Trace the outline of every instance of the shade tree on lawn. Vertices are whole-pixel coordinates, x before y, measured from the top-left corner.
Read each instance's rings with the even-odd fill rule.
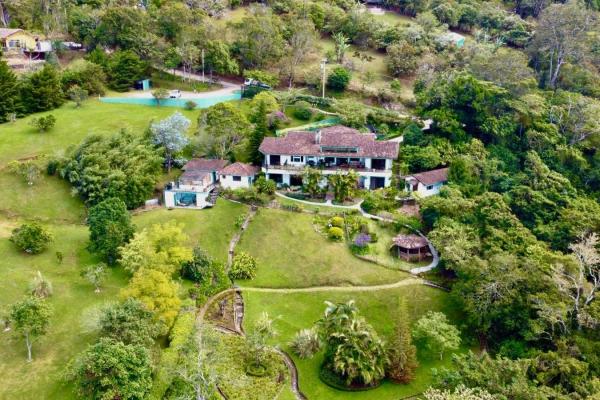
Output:
[[[152,362],[149,352],[144,346],[137,344],[128,344],[109,338],[102,338],[95,344],[91,345],[70,364],[67,371],[67,378],[74,383],[77,393],[83,397],[96,400],[113,399],[133,400],[146,398],[152,386]]]
[[[432,353],[438,354],[441,360],[445,352],[449,351],[458,350],[461,341],[458,329],[454,326],[448,323],[447,317],[443,313],[439,312],[430,311],[417,321],[413,329],[413,334],[415,341],[422,344],[422,346]]]
[[[160,331],[159,325],[155,322],[153,313],[147,309],[141,301],[129,298],[124,301],[110,305],[102,311],[99,320],[100,336],[110,338],[128,344],[139,344],[148,347],[153,344]]]
[[[165,163],[168,171],[170,172],[175,155],[182,151],[189,142],[186,133],[191,124],[190,120],[185,118],[181,113],[177,112],[169,117],[156,123],[151,123],[150,130],[152,137],[152,142],[156,145],[163,149],[165,156]]]
[[[32,348],[34,341],[45,334],[48,328],[51,314],[51,309],[48,303],[42,298],[34,296],[30,296],[12,305],[10,309],[10,314],[9,318],[15,333],[22,337],[25,341],[27,349],[27,361],[32,362]]]
[[[255,258],[251,255],[245,252],[240,252],[239,254],[235,255],[229,273],[229,275],[232,280],[239,279],[252,279],[256,276],[257,268],[257,262]]]
[[[133,274],[142,269],[160,271],[170,276],[179,270],[183,262],[193,259],[193,250],[187,246],[189,238],[183,231],[183,225],[175,222],[169,222],[162,224],[156,224],[144,229],[140,232],[135,233],[134,237],[129,242],[119,249],[120,258],[119,263],[129,272]]]
[[[22,224],[20,227],[14,229],[9,240],[17,246],[21,250],[31,254],[37,254],[42,252],[48,247],[49,243],[53,241],[54,235],[48,230],[40,224],[36,222]]]
[[[117,261],[119,254],[119,248],[124,245],[133,237],[134,227],[132,224],[130,215],[125,204],[121,199],[112,197],[104,200],[90,208],[88,212],[88,223],[90,234],[90,242],[88,247],[90,251],[99,253],[110,266]]]
[[[2,102],[0,102],[0,123],[9,121],[11,115],[17,116],[21,109],[20,98],[18,88],[18,84],[16,75],[12,71],[4,60],[0,60],[0,98],[2,98]]]
[[[161,334],[166,334],[172,325],[179,311],[181,301],[178,295],[179,289],[179,285],[163,272],[152,269],[141,268],[134,274],[127,287],[123,288],[120,293],[121,299],[125,300],[131,298],[138,300],[143,303],[147,310],[153,313],[155,321],[160,324]]]
[[[90,205],[94,205],[108,198],[116,197],[124,201],[128,209],[132,209],[143,204],[153,192],[156,179],[161,170],[161,158],[150,144],[143,139],[123,131],[120,134],[108,137],[93,135],[86,137],[80,145],[70,151],[62,163],[59,174],[74,186],[74,190]]]

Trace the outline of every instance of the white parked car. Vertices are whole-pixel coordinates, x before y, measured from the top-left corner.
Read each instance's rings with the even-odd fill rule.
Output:
[[[180,98],[181,96],[181,91],[179,90],[172,90],[170,91],[169,92],[169,98]]]

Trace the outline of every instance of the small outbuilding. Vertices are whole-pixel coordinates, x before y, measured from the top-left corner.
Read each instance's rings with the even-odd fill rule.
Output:
[[[393,238],[390,250],[392,254],[407,261],[420,261],[430,256],[428,242],[426,238],[415,234],[400,234]]]
[[[249,188],[253,183],[257,174],[260,170],[260,168],[249,164],[238,162],[236,162],[227,166],[220,171],[221,178],[220,179],[220,185],[224,188],[234,189],[243,188]]]
[[[444,47],[447,47],[451,45],[455,46],[457,48],[462,48],[465,43],[465,38],[464,36],[454,32],[448,32],[441,35],[436,38],[437,43]]]
[[[201,209],[207,207],[211,207],[215,204],[217,195],[216,186],[218,183],[220,171],[229,163],[225,160],[213,159],[192,159],[182,168],[184,172],[177,181],[169,183],[164,190],[164,199],[166,208],[186,208]]]

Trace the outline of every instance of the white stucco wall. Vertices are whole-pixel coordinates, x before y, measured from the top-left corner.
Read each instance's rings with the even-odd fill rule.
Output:
[[[253,181],[253,177],[241,176],[241,181],[234,181],[232,175],[221,175],[220,179],[220,183],[222,187],[231,189],[248,188],[250,187]]]

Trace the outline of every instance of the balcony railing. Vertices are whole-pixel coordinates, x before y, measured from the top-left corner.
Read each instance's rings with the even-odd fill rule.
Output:
[[[336,171],[338,170],[347,171],[351,169],[358,172],[391,172],[391,169],[366,168],[364,164],[359,164],[351,165],[347,164],[337,165],[333,164],[329,165],[325,164],[319,164],[312,166],[312,168],[319,169],[327,171]],[[276,169],[290,171],[294,171],[298,172],[303,171],[309,165],[293,165],[289,164],[283,165],[267,164],[263,164],[263,167],[267,169]]]

